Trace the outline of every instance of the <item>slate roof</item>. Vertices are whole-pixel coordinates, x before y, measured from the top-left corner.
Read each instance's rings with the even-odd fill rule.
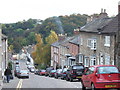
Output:
[[[98,32],[97,28],[98,30],[99,28],[102,29],[107,25],[109,25],[107,24],[113,20],[113,18],[110,18],[106,17],[104,18],[99,18],[94,20],[89,23],[88,22],[85,26],[81,27],[80,31],[89,32]]]
[[[80,40],[79,36],[80,35],[76,36],[70,41],[69,42],[74,44],[79,45],[79,40],[80,42],[79,38]]]
[[[120,24],[120,14],[118,14],[116,17],[113,18],[112,21],[109,22],[103,29],[102,33],[116,33],[118,31],[118,24]],[[120,25],[119,26],[120,26]]]
[[[69,41],[74,37],[67,37],[63,40],[61,40],[56,42],[50,45],[52,46],[59,47],[61,45],[65,45],[65,43]]]

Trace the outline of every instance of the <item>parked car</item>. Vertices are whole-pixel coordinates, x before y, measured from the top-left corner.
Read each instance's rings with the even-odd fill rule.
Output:
[[[15,78],[16,77],[20,70],[20,67],[15,67],[14,74]]]
[[[45,76],[48,76],[49,75],[51,70],[53,70],[53,67],[48,67],[50,68],[46,68],[46,72]]]
[[[27,60],[26,65],[30,65],[30,62],[28,61]]]
[[[80,81],[85,69],[84,66],[85,65],[72,65],[74,66],[70,66],[67,71],[66,74],[66,78],[67,82],[69,79],[72,83],[73,79],[78,79]]]
[[[15,63],[15,64],[19,64],[19,63],[18,59]]]
[[[30,70],[30,72],[34,73],[35,71],[35,69],[33,68],[28,69]]]
[[[97,66],[92,66],[87,69],[82,77],[81,81],[82,85],[82,89],[85,90],[86,88],[87,87],[92,88],[93,90],[95,89],[99,89],[97,88],[101,89],[106,88],[104,89],[113,88],[119,88],[120,90],[120,73],[117,67],[113,65],[95,65]]]
[[[49,74],[49,77],[54,77],[56,72],[56,70],[51,70]]]
[[[36,69],[35,72],[36,75],[39,75],[40,70]]]
[[[17,74],[17,76],[18,78],[25,77],[29,78],[29,71],[27,70],[20,70]]]
[[[39,74],[40,72],[40,75],[45,75],[46,74],[46,70],[40,70]]]
[[[56,78],[61,77],[61,75],[62,69],[57,69],[54,77]]]
[[[69,68],[63,68],[61,73],[61,77],[60,75],[61,79],[66,79],[66,73],[68,69]]]

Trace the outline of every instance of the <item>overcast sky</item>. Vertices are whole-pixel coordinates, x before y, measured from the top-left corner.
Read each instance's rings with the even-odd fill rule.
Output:
[[[29,18],[36,19],[41,19],[43,20],[49,17],[56,16],[65,15],[69,15],[74,13],[78,14],[76,13],[82,14],[86,14],[90,15],[95,13],[99,13],[101,12],[101,8],[105,9],[109,16],[117,15],[118,11],[118,4],[119,0],[0,0],[0,23],[12,23],[24,20],[28,20]]]

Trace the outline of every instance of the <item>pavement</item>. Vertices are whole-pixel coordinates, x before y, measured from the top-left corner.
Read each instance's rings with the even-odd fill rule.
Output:
[[[3,80],[0,80],[0,90],[2,89],[3,85]]]

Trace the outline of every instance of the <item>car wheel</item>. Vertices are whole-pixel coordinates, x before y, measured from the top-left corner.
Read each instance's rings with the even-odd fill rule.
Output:
[[[91,85],[91,90],[96,90],[96,89],[93,83]]]
[[[70,76],[70,82],[74,81],[73,80]]]
[[[78,79],[78,81],[81,81],[81,79]]]
[[[82,90],[86,90],[86,88],[83,83],[84,82],[81,82],[82,86]]]
[[[66,75],[66,81],[69,81],[68,77]]]

